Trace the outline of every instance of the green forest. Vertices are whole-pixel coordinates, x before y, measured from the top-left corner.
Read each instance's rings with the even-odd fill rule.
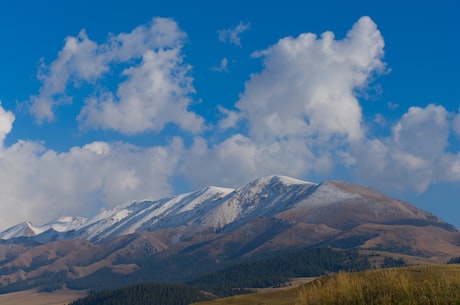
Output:
[[[132,305],[141,304],[146,305],[167,304],[181,305],[217,297],[221,297],[252,292],[249,288],[259,288],[282,285],[291,277],[309,277],[318,276],[333,272],[344,271],[357,271],[369,269],[370,265],[367,256],[363,256],[354,250],[339,250],[327,248],[309,248],[302,250],[278,255],[278,256],[240,263],[198,278],[189,282],[187,286],[167,284],[137,284],[113,290],[107,290],[96,292],[85,298],[74,302],[70,305],[91,305],[95,304],[102,305]],[[201,291],[207,291],[206,295]],[[108,274],[102,277],[105,279]],[[92,277],[92,281],[97,280]]]
[[[369,269],[370,265],[368,257],[360,255],[356,250],[338,250],[327,248],[311,248],[281,255],[275,257],[241,263],[204,276],[190,282],[189,284],[204,290],[210,291],[219,296],[226,296],[248,292],[246,288],[250,287],[255,288],[261,288],[273,286],[279,286],[286,282],[288,278],[299,277],[314,277],[326,274],[331,272],[346,271],[359,271]]]
[[[114,290],[110,290],[99,292],[73,302],[69,305],[186,305],[195,302],[208,300],[211,298],[197,289],[191,287],[171,284],[160,284],[150,283],[148,284],[138,284]]]

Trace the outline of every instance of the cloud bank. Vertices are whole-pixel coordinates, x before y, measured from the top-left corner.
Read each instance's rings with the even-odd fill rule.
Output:
[[[174,192],[168,180],[176,171],[183,148],[182,140],[174,137],[167,146],[141,148],[124,143],[93,142],[80,147],[72,147],[68,152],[57,152],[47,148],[41,143],[21,140],[9,147],[0,147],[0,195],[0,217],[3,228],[26,220],[30,220],[41,223],[63,215],[88,215],[99,210],[104,202],[107,206],[148,198],[161,198]],[[0,126],[5,128],[4,122],[12,123],[15,117],[0,106]]]

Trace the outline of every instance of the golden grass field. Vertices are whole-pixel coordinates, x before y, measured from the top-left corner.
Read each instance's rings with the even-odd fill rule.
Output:
[[[5,294],[0,294],[0,304],[3,305],[62,305],[67,304],[75,300],[86,296],[88,294],[84,291],[79,291],[64,289],[56,291],[50,293],[42,292],[38,292],[35,290],[28,290],[24,291]]]
[[[460,305],[460,265],[429,265],[364,271],[357,273],[341,273],[321,278],[298,287],[265,293],[258,293],[214,300],[207,302],[196,303],[196,305],[277,305],[346,305],[350,304],[361,305],[452,305]]]

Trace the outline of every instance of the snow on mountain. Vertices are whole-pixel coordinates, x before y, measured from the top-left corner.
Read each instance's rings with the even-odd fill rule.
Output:
[[[50,229],[64,233],[75,229],[75,235],[85,239],[97,241],[121,235],[142,231],[150,231],[166,228],[176,228],[182,226],[192,226],[194,230],[218,230],[228,225],[251,217],[262,216],[270,216],[284,209],[302,194],[307,194],[309,189],[317,184],[283,176],[270,176],[257,179],[238,189],[210,186],[196,192],[192,192],[161,200],[126,203],[110,209],[104,210],[91,219],[64,217],[54,220],[42,226],[36,227],[29,223],[22,223],[7,230],[0,234],[0,238],[7,239],[17,237],[26,237],[38,235]]]
[[[38,235],[42,233],[51,229],[57,232],[66,232],[77,229],[86,223],[89,219],[82,217],[76,217],[64,216],[51,221],[41,226],[34,226],[31,222],[27,222],[21,223],[10,228],[1,233],[0,234],[0,238],[5,240],[13,238],[22,237],[30,237]]]
[[[0,239],[6,240],[9,239],[17,237],[26,237],[35,236],[38,231],[30,222],[24,222],[9,228],[1,233],[0,234]]]
[[[268,176],[270,177],[259,178],[236,190],[229,196],[222,201],[220,205],[201,217],[203,223],[217,230],[232,223],[237,223],[253,217],[269,217],[285,209],[295,201],[309,193],[310,188],[314,187],[317,184],[282,176]]]
[[[0,238],[7,239],[18,237],[34,237],[37,241],[74,238],[78,237],[97,242],[123,235],[144,231],[154,231],[164,229],[180,229],[176,238],[180,239],[181,234],[192,235],[196,233],[228,232],[255,219],[262,218],[271,218],[295,223],[316,224],[324,224],[332,228],[350,228],[361,223],[407,222],[408,218],[413,223],[432,223],[438,226],[445,224],[430,214],[404,203],[390,198],[381,193],[366,187],[334,181],[328,181],[318,184],[282,176],[269,176],[257,179],[240,188],[234,189],[210,186],[201,190],[155,201],[130,202],[101,212],[91,219],[75,217],[63,217],[39,227],[34,226],[30,223],[21,223],[1,233]]]
[[[202,206],[208,206],[212,204],[233,191],[234,189],[214,187],[208,187],[200,191],[183,194],[175,197],[154,201],[134,202],[128,205],[124,205],[108,210],[102,212],[90,220],[77,231],[81,232],[81,237],[92,240],[100,240],[120,235],[128,234],[139,231],[151,231],[157,228],[172,228],[184,225],[193,220],[203,210]]]
[[[88,218],[82,217],[75,217],[65,216],[56,219],[48,223],[40,228],[44,231],[50,229],[52,229],[58,232],[66,232],[77,229],[78,228],[85,224],[88,220]]]
[[[331,181],[325,181],[317,186],[315,190],[304,204],[310,206],[322,206],[345,200],[358,198],[360,195],[356,193],[347,191],[337,186]]]

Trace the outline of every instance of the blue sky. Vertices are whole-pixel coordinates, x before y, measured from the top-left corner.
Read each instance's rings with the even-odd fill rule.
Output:
[[[84,1],[72,5],[63,1],[3,1],[0,5],[0,102],[0,230],[27,219],[39,224],[63,215],[91,216],[100,209],[133,200],[156,199],[212,185],[238,187],[255,178],[273,174],[281,174],[316,182],[333,179],[369,185],[433,213],[460,228],[460,206],[458,200],[460,185],[460,62],[459,55],[460,3],[454,0],[409,4],[399,1],[372,3],[365,1],[254,1]]]

